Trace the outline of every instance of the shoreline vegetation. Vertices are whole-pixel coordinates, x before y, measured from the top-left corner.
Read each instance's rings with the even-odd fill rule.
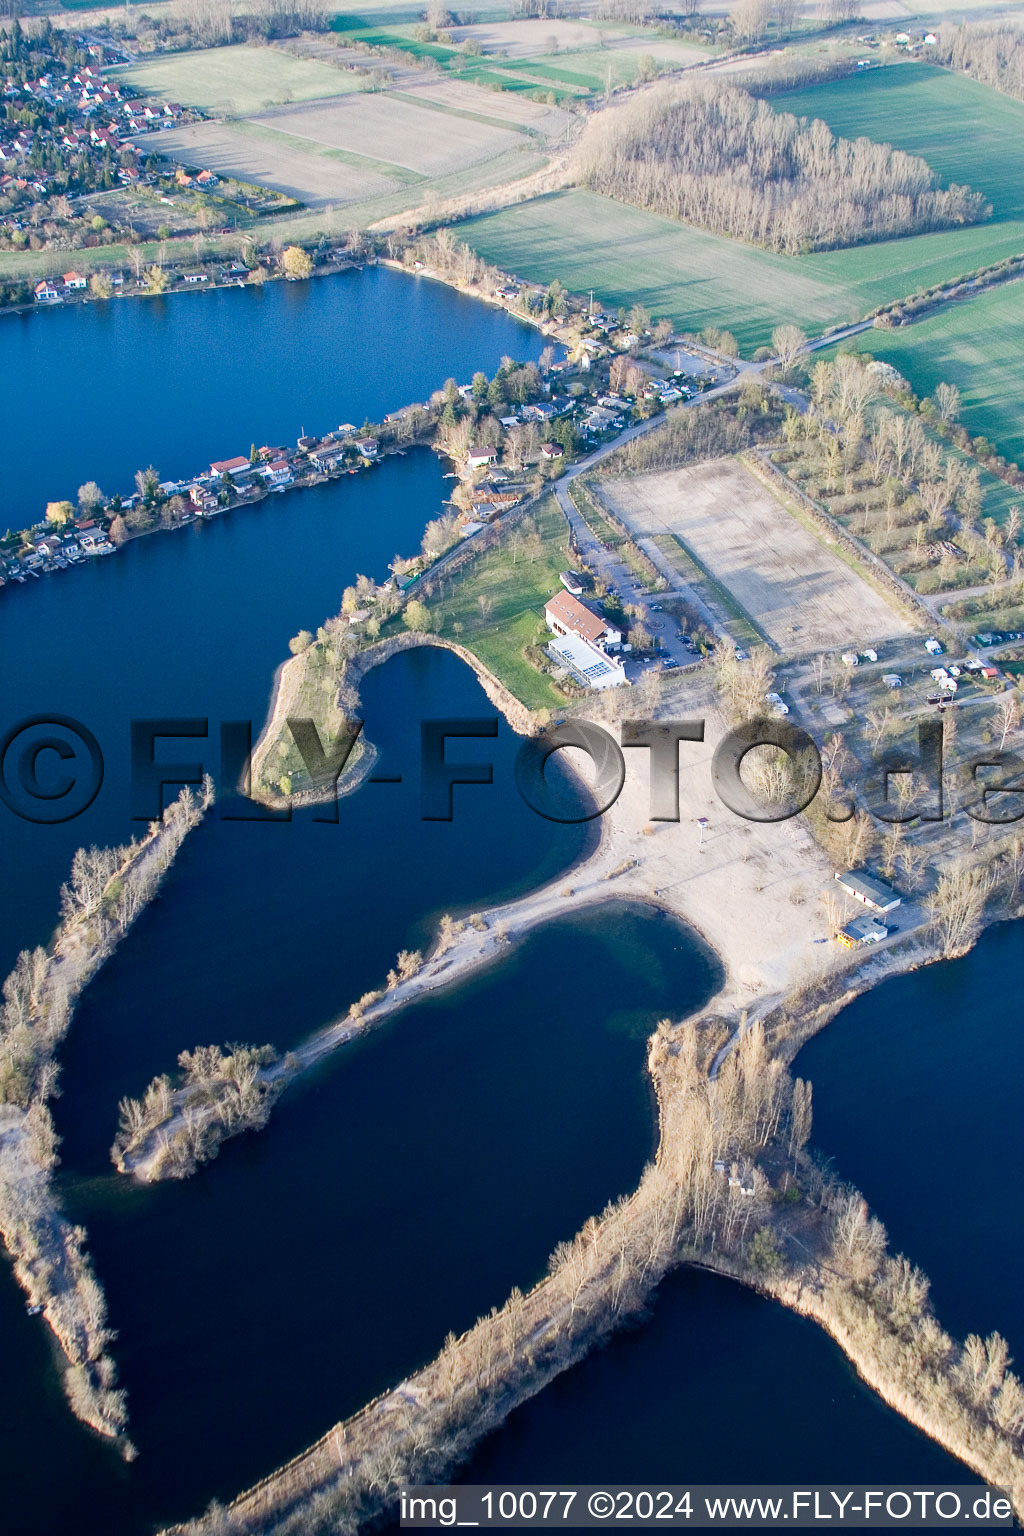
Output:
[[[155,895],[180,846],[213,801],[213,781],[207,780],[199,797],[186,787],[144,837],[123,847],[79,849],[73,861],[70,881],[61,890],[62,919],[48,948],[22,952],[4,986],[0,1030],[0,1232],[31,1313],[42,1313],[64,1355],[64,1388],[74,1414],[103,1436],[123,1437],[127,1422],[127,1395],[117,1387],[117,1370],[109,1348],[117,1334],[108,1326],[105,1296],[85,1249],[86,1233],[63,1216],[54,1179],[59,1141],[48,1104],[58,1091],[58,1053],[81,993]],[[125,1436],[122,1449],[129,1460],[135,1451]]]
[[[1011,861],[1003,881],[968,882],[962,897],[880,956],[846,954],[824,973],[760,998],[753,1009],[737,1008],[736,949],[702,932],[725,965],[726,985],[699,1020],[660,1024],[648,1047],[660,1132],[657,1155],[634,1194],[611,1207],[552,1255],[549,1275],[525,1295],[518,1290],[459,1340],[450,1335],[437,1359],[332,1429],[320,1442],[223,1508],[171,1529],[174,1536],[221,1536],[241,1532],[271,1536],[354,1528],[386,1510],[402,1482],[445,1478],[481,1438],[613,1328],[647,1308],[662,1276],[678,1263],[696,1264],[756,1288],[824,1327],[881,1399],[995,1486],[1010,1488],[1018,1514],[1024,1513],[1024,1386],[1009,1372],[1005,1342],[997,1335],[958,1342],[943,1331],[928,1305],[928,1279],[903,1256],[888,1254],[884,1230],[859,1192],[837,1181],[808,1147],[813,1090],[788,1072],[800,1046],[857,996],[885,978],[969,950],[984,924],[1011,916],[1019,890]],[[559,910],[604,899],[651,900],[702,930],[683,900],[654,890],[638,858],[616,861],[624,845],[645,848],[636,824],[623,828],[617,807],[603,820],[600,847],[547,889],[461,923],[443,920],[441,941],[429,957],[404,956],[387,989],[359,1000],[345,1017],[298,1049],[292,1070],[300,1070],[408,1002],[499,957],[505,945]],[[400,648],[437,638],[408,635]]]
[[[1018,1513],[1024,1511],[1024,1388],[1007,1370],[1006,1346],[997,1335],[958,1343],[945,1334],[929,1309],[927,1279],[905,1258],[887,1254],[884,1231],[860,1193],[835,1181],[807,1151],[812,1091],[787,1071],[801,1044],[861,992],[890,975],[968,951],[984,924],[1014,912],[1019,894],[1015,860],[988,848],[990,870],[951,875],[922,918],[888,952],[829,955],[815,972],[795,964],[790,941],[802,923],[805,889],[777,891],[779,934],[766,934],[768,948],[790,945],[780,972],[748,937],[742,949],[708,888],[698,908],[685,880],[665,889],[653,885],[663,849],[645,837],[646,795],[629,774],[622,800],[603,818],[599,847],[547,889],[459,924],[445,919],[442,940],[427,960],[410,956],[393,986],[359,1000],[345,1017],[298,1048],[293,1070],[301,1069],[425,992],[448,984],[500,956],[503,947],[555,912],[609,898],[652,901],[697,930],[724,964],[726,983],[701,1020],[661,1025],[651,1041],[649,1062],[661,1126],[657,1156],[634,1194],[592,1221],[552,1256],[549,1276],[524,1296],[519,1290],[459,1340],[449,1337],[436,1360],[327,1433],[315,1446],[223,1508],[173,1529],[175,1536],[219,1536],[237,1532],[279,1536],[355,1526],[385,1511],[402,1481],[440,1479],[516,1406],[585,1353],[604,1333],[648,1305],[661,1276],[678,1263],[695,1263],[754,1286],[823,1326],[881,1398],[994,1485],[1011,1488]],[[393,636],[341,665],[336,699],[346,713],[358,703],[354,685],[367,669],[410,645],[447,643],[434,634]],[[761,826],[753,828],[729,889],[736,908],[760,899],[759,854],[781,867],[779,846]],[[533,731],[539,722],[461,646],[451,645],[473,668],[517,730]],[[283,667],[260,747],[266,751],[288,718],[287,672],[306,663],[306,652]],[[681,678],[674,708],[718,710],[708,677]],[[832,867],[805,832],[801,873],[829,875]],[[680,783],[682,820],[698,809],[692,788]],[[629,701],[603,700],[598,711],[614,717]]]
[[[449,1334],[438,1357],[332,1429],[312,1447],[224,1507],[214,1503],[202,1517],[169,1528],[164,1536],[288,1536],[356,1528],[386,1513],[403,1484],[445,1480],[483,1437],[617,1326],[646,1312],[663,1277],[677,1265],[693,1264],[748,1285],[820,1324],[884,1401],[994,1486],[1009,1490],[1019,1517],[1024,1507],[1024,1387],[1008,1369],[1006,1344],[998,1334],[957,1342],[943,1331],[929,1305],[927,1278],[903,1256],[889,1254],[885,1232],[859,1191],[836,1180],[819,1157],[807,1151],[812,1115],[812,1087],[790,1074],[783,1059],[793,1047],[794,1009],[802,1015],[796,1034],[801,1041],[822,1026],[864,986],[865,972],[841,997],[793,996],[730,1041],[730,1024],[714,1014],[676,1024],[663,1019],[649,1043],[648,1065],[658,1105],[660,1144],[635,1193],[610,1205],[552,1253],[547,1276],[525,1294],[519,1289],[459,1338]],[[902,957],[909,967],[935,957],[911,950]]]
[[[273,1046],[224,1045],[201,1046],[178,1055],[181,1072],[177,1087],[165,1073],[153,1079],[141,1099],[123,1098],[119,1104],[119,1128],[110,1156],[119,1172],[134,1172],[146,1182],[185,1178],[216,1156],[222,1143],[230,1137],[263,1128],[269,1120],[273,1102],[284,1085],[282,1070]]]
[[[344,1044],[380,1024],[422,992],[446,985],[499,957],[510,941],[564,908],[565,882],[574,872],[570,868],[552,884],[501,908],[460,921],[444,914],[430,953],[401,951],[382,988],[368,991],[343,1014],[279,1059],[271,1046],[202,1046],[179,1057],[184,1079],[176,1085],[165,1075],[156,1076],[140,1100],[122,1099],[121,1119],[110,1157],[118,1171],[145,1183],[185,1178],[216,1157],[225,1140],[265,1128],[277,1098],[292,1080]],[[485,693],[519,735],[529,735],[538,720],[468,649],[434,635],[408,632],[394,635],[341,663],[334,711],[345,726],[358,703],[358,684],[367,672],[403,651],[428,645],[451,651],[472,668]],[[262,776],[266,757],[286,726],[309,661],[309,649],[278,667],[268,718],[253,753],[252,796],[261,803],[276,807],[288,803]],[[291,796],[291,804],[313,805],[356,792],[377,759],[375,746],[361,741],[362,755],[347,762],[335,784],[297,789]],[[599,888],[591,901],[615,894]],[[606,881],[612,876],[603,870],[594,880]]]

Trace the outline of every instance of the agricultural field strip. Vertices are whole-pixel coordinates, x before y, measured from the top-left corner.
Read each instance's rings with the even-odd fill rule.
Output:
[[[230,129],[239,134],[264,140],[269,144],[276,143],[296,153],[331,160],[405,184],[415,184],[426,179],[423,175],[402,165],[377,159],[348,150],[329,146],[318,140],[275,127],[264,119],[245,118],[231,121]]]
[[[500,118],[466,108],[445,104],[416,91],[391,90],[387,94],[389,99],[405,102],[420,109],[441,113],[450,117],[478,123],[505,131],[517,131],[535,138],[544,138],[543,133],[527,120],[519,118]]]
[[[314,99],[347,94],[360,89],[362,82],[358,77],[317,61],[298,59],[283,50],[235,45],[223,48],[166,56],[112,69],[109,73],[136,86],[140,91],[202,108],[244,112],[257,111],[276,101]]]
[[[733,595],[743,611],[782,651],[820,649],[912,632],[908,623],[875,591],[789,513],[771,493],[737,460],[718,460],[704,465],[601,483],[601,496],[637,539],[672,534],[721,587]]]
[[[594,291],[609,308],[641,302],[656,316],[666,316],[693,333],[711,324],[732,331],[746,355],[769,341],[773,325],[792,321],[818,333],[828,325],[855,321],[877,306],[1024,251],[1024,221],[1007,221],[798,257],[783,256],[636,209],[592,193],[574,190],[534,199],[463,223],[459,233],[483,258],[525,279],[549,284],[556,277],[574,292]]]
[[[428,175],[444,174],[493,157],[523,140],[520,130],[504,125],[497,127],[473,124],[451,117],[446,132],[439,131],[439,116],[426,107],[385,96],[361,94],[333,101],[274,108],[270,113],[248,119],[300,138]]]
[[[346,218],[359,227],[371,227],[379,221],[418,209],[428,194],[457,196],[527,177],[544,168],[548,163],[547,156],[535,150],[527,140],[521,145],[491,160],[417,183],[415,190],[381,195],[346,206]],[[309,228],[311,234],[319,233],[320,226],[311,222]]]
[[[556,107],[536,102],[520,93],[486,91],[472,81],[449,77],[428,82],[409,85],[407,89],[392,89],[389,94],[410,98],[418,104],[427,103],[462,114],[477,116],[504,127],[510,124],[534,135],[552,139],[561,138],[574,120],[572,115]]]
[[[277,135],[274,141],[259,134],[247,134],[242,123],[206,123],[163,134],[161,152],[187,164],[201,164],[219,173],[287,193],[310,206],[330,202],[362,200],[393,191],[400,181],[397,175],[351,165],[340,156],[318,155],[299,141],[290,141],[289,135]],[[409,181],[408,173],[402,172],[401,180]]]

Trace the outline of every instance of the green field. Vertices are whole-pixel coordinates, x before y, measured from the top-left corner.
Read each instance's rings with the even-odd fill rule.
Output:
[[[995,216],[986,224],[798,257],[776,255],[584,192],[561,193],[466,223],[461,233],[485,258],[527,279],[548,282],[557,277],[577,293],[593,288],[605,304],[616,306],[641,301],[654,313],[694,332],[710,324],[732,330],[746,353],[767,342],[774,324],[792,319],[812,332],[862,317],[875,308],[1024,250],[1024,106],[972,82],[925,65],[906,65],[871,72],[775,99],[779,108],[820,116],[841,134],[883,138],[923,155],[944,179],[966,181],[992,198]]]
[[[879,305],[1024,250],[1024,220],[926,235],[801,257],[777,255],[626,206],[588,192],[575,191],[547,196],[461,224],[459,235],[489,261],[525,279],[548,283],[556,277],[577,294],[593,288],[602,303],[614,307],[641,302],[657,317],[668,317],[679,327],[695,332],[711,324],[734,332],[745,354],[767,342],[776,323],[793,320],[812,332],[860,318]]]
[[[1024,105],[965,78],[924,64],[908,64],[777,97],[778,108],[825,120],[838,135],[884,138],[898,147],[922,155],[945,182],[965,181],[991,198],[995,217],[987,229],[1012,228],[1024,215]],[[919,396],[930,393],[941,379],[958,385],[964,399],[963,421],[973,435],[986,435],[1011,459],[1024,460],[1024,367],[1019,340],[1024,320],[1024,284],[1012,283],[951,307],[896,332],[873,332],[857,344],[900,369]]]
[[[144,93],[202,108],[244,115],[262,110],[267,105],[339,95],[361,88],[361,78],[316,61],[300,60],[275,48],[235,45],[187,53],[166,55],[112,72]]]
[[[384,30],[366,27],[359,16],[339,15],[332,18],[331,29],[345,34],[345,40],[355,47],[362,45],[399,50],[408,54],[413,61],[432,60],[446,72],[483,87],[499,88],[515,92],[552,94],[559,101],[590,92],[604,83],[589,74],[574,76],[568,64],[565,68],[549,67],[551,60],[538,58],[536,70],[532,60],[507,61],[490,55],[470,55],[463,50],[442,44],[418,41],[413,35],[415,28],[398,26]]]
[[[509,538],[480,555],[460,572],[442,599],[432,599],[430,606],[440,620],[440,634],[465,646],[531,710],[564,706],[565,700],[549,678],[529,663],[523,655],[524,647],[545,644],[544,604],[554,591],[561,590],[558,575],[568,562],[568,528],[553,496],[546,497],[531,514],[542,542],[542,550],[532,560],[522,546],[513,550]],[[493,609],[484,617],[478,604],[481,596],[492,601]]]
[[[778,110],[823,120],[839,136],[854,139],[863,136],[923,157],[945,183],[966,183],[985,194],[993,204],[995,220],[1024,218],[1024,104],[964,77],[929,65],[913,63],[870,71],[827,84],[774,97],[772,103]]]
[[[961,391],[963,406],[960,419],[973,436],[987,436],[1007,458],[1024,464],[1024,281],[1019,279],[947,307],[911,325],[892,331],[871,331],[856,340],[858,348],[897,367],[920,397],[931,394],[940,380],[955,384]]]
[[[364,45],[397,49],[409,54],[413,60],[431,59],[446,71],[483,85],[498,86],[515,91],[554,90],[560,98],[605,91],[610,74],[612,87],[630,84],[636,78],[643,49],[643,36],[637,36],[637,51],[596,47],[536,54],[507,59],[494,52],[475,55],[445,44],[419,41],[414,37],[415,27],[399,25],[377,28],[369,27],[360,15],[342,14],[332,18],[331,29],[343,33],[353,46]],[[695,62],[701,55],[696,48],[686,45],[679,48],[678,67]],[[673,62],[660,57],[656,62],[660,71],[677,67]]]

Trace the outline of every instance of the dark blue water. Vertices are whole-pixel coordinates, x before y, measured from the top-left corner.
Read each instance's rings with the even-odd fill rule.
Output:
[[[428,947],[442,912],[466,913],[544,883],[581,853],[596,834],[593,825],[572,827],[546,822],[527,807],[514,789],[513,764],[521,741],[499,717],[497,739],[447,743],[448,759],[472,757],[493,764],[494,785],[455,787],[452,822],[421,820],[420,719],[458,716],[496,719],[471,670],[448,651],[428,649],[404,652],[366,676],[363,687],[364,730],[381,753],[374,774],[401,775],[401,783],[369,783],[339,800],[337,825],[319,820],[323,809],[299,811],[290,823],[241,822],[224,819],[222,812],[249,809],[243,802],[223,802],[186,842],[164,891],[85,994],[63,1053],[66,1083],[56,1110],[65,1158],[77,1171],[106,1172],[118,1098],[140,1092],[156,1072],[171,1068],[180,1050],[197,1043],[245,1037],[286,1049],[346,1010],[349,1002],[383,983],[399,949]]]
[[[889,1231],[892,1246],[921,1266],[932,1280],[932,1297],[940,1319],[954,1334],[1002,1332],[1019,1361],[1024,1350],[1024,1307],[1021,1290],[1024,1244],[1020,1191],[1024,1185],[1024,1145],[1020,1125],[1024,1061],[1024,1019],[1019,978],[1024,960],[1024,923],[1012,921],[987,931],[968,956],[887,981],[848,1007],[801,1051],[794,1069],[814,1083],[814,1144],[833,1158],[837,1172],[860,1187]]]
[[[0,845],[6,865],[20,872],[0,885],[0,970],[5,974],[18,947],[46,939],[56,916],[57,894],[76,846],[123,841],[143,828],[130,820],[130,722],[135,718],[194,717],[211,721],[209,742],[169,741],[159,747],[162,759],[200,759],[217,776],[220,721],[252,719],[254,740],[266,714],[273,676],[292,635],[338,611],[342,592],[359,570],[382,578],[395,551],[415,549],[446,491],[441,462],[423,448],[403,457],[386,458],[374,471],[292,494],[276,495],[213,520],[134,541],[116,555],[0,594],[0,655],[4,656],[3,721],[10,726],[31,715],[61,713],[85,723],[99,742],[106,762],[103,788],[86,814],[60,826],[37,826],[0,805]]]
[[[131,1400],[132,1432],[142,1455],[128,1471],[93,1455],[61,1423],[59,1440],[73,1439],[77,1485],[39,1489],[38,1463],[10,1467],[4,1497],[27,1533],[56,1531],[74,1502],[104,1501],[104,1533],[137,1532],[151,1519],[185,1515],[253,1480],[321,1434],[335,1420],[433,1355],[449,1327],[459,1331],[521,1284],[536,1281],[552,1248],[609,1199],[632,1188],[653,1149],[653,1121],[644,1064],[647,1034],[665,1011],[698,1007],[721,984],[718,964],[674,922],[649,909],[612,906],[546,926],[525,940],[501,965],[406,1011],[285,1094],[266,1133],[227,1145],[217,1162],[187,1183],[140,1189],[113,1176],[65,1176],[67,1209],[86,1223],[119,1334],[116,1352]],[[118,1001],[141,1033],[174,1024],[172,1006],[155,1016],[122,973]],[[160,921],[189,903],[197,870],[176,869],[157,913]],[[223,1034],[243,1025],[229,985],[209,1005]],[[76,1085],[62,1118],[74,1113],[88,1042],[83,1019],[66,1077]],[[60,1407],[35,1379],[24,1394],[44,1430]],[[203,1031],[185,999],[172,1034],[176,1044]],[[29,1362],[36,1350],[21,1337],[33,1324],[11,1316],[18,1358]],[[344,975],[347,954],[341,942],[326,958]],[[368,908],[361,932],[376,919]]]
[[[460,1482],[496,1485],[535,1482],[554,1488],[580,1483],[634,1484],[657,1488],[667,1483],[840,1485],[861,1482],[958,1486],[975,1480],[965,1469],[889,1409],[859,1381],[837,1347],[813,1324],[721,1277],[685,1270],[670,1277],[662,1286],[651,1318],[637,1332],[620,1334],[517,1411],[457,1475]]]
[[[122,300],[5,317],[0,325],[0,414],[8,447],[0,489],[0,532],[41,520],[47,500],[75,497],[79,484],[94,479],[109,494],[131,490],[135,471],[152,463],[166,480],[198,473],[211,461],[248,453],[251,444],[294,442],[302,431],[324,432],[346,421],[359,425],[410,402],[424,400],[451,375],[465,382],[477,368],[492,373],[504,354],[522,361],[538,357],[545,340],[535,329],[434,282],[380,267],[306,282]]]
[[[582,834],[537,820],[511,792],[512,733],[464,749],[495,761],[494,788],[457,790],[454,824],[419,821],[418,719],[421,715],[494,714],[470,673],[445,653],[403,655],[365,681],[366,728],[401,785],[365,785],[327,826],[303,813],[288,827],[208,821],[186,844],[162,894],[85,996],[63,1055],[64,1195],[87,1226],[110,1304],[141,1460],[126,1469],[66,1413],[41,1326],[27,1317],[8,1273],[0,1275],[0,1432],[4,1445],[4,1514],[21,1536],[72,1530],[131,1536],[257,1478],[436,1350],[441,1338],[537,1276],[551,1247],[635,1179],[652,1146],[642,1040],[655,1017],[693,1010],[717,983],[700,946],[657,915],[609,911],[540,932],[494,972],[406,1013],[286,1096],[264,1135],[228,1145],[218,1162],[186,1185],[136,1190],[107,1171],[117,1103],[195,1043],[236,1038],[291,1044],[380,980],[399,947],[426,942],[442,910],[471,910],[551,877],[582,849]],[[63,711],[89,724],[106,754],[106,782],[91,810],[66,827],[31,827],[0,807],[0,973],[23,944],[45,939],[74,847],[129,836],[128,723],[133,716],[208,716],[204,763],[217,774],[216,731],[221,719],[263,720],[271,677],[291,635],[332,613],[357,570],[380,576],[394,553],[411,551],[446,493],[438,461],[422,450],[357,477],[134,544],[111,560],[0,595],[3,726],[32,713]],[[90,477],[112,489],[152,459],[165,475],[310,428],[371,416],[509,354],[536,356],[537,335],[436,286],[376,272],[324,282],[51,313],[0,326],[0,397],[26,451],[7,480],[35,508]],[[941,1141],[985,1150],[960,1164],[956,1225],[991,1212],[986,1251],[1020,1270],[997,1209],[1003,1177],[1020,1185],[1005,1094],[1020,1072],[1005,1032],[1020,955],[1013,948],[990,963],[1005,976],[1002,1032],[963,1032],[973,996],[994,995],[990,966],[959,990],[947,981],[919,1016],[911,990],[892,1011],[891,1031],[859,1021],[829,1083],[828,1046],[843,1039],[850,1009],[800,1060],[816,1084],[816,1140],[866,1189],[901,1246],[932,1270],[941,1316],[955,1327],[960,1254],[920,1245],[950,1194],[922,1173]],[[735,1467],[750,1438],[744,1408],[758,1403],[767,1479],[789,1477],[786,1443],[815,1448],[791,1475],[824,1477],[829,1445],[843,1449],[842,1476],[888,1476],[878,1450],[886,1436],[922,1478],[921,1443],[861,1390],[817,1331],[716,1280],[667,1303],[681,1365],[656,1379],[628,1363],[646,1335],[626,1339],[580,1369],[607,1372],[605,1387],[586,1387],[640,1481],[673,1466],[680,1435],[701,1448],[700,1467]],[[539,1476],[561,1444],[579,1477],[601,1471],[585,1459],[597,1435],[571,1437],[573,1374],[535,1405],[542,1433],[522,1439],[521,1479]],[[121,382],[115,395],[80,389],[58,432],[38,406],[58,376],[109,377],[112,356]],[[647,1462],[630,1428],[643,1381],[654,1421],[684,1426]],[[898,1040],[904,1091],[880,1117],[876,1061]],[[967,1118],[948,1136],[949,1082],[964,1096],[965,1063],[979,1063]],[[961,1274],[967,1327],[1010,1326],[978,1315],[979,1273]],[[915,1132],[858,1164],[905,1116]],[[985,1065],[1009,1063],[993,1099]],[[194,756],[197,743],[167,743],[164,756]],[[935,1009],[950,1015],[932,1050]]]

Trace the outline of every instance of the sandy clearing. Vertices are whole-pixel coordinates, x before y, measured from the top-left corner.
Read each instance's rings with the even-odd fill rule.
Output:
[[[881,597],[799,522],[736,460],[723,459],[686,468],[601,484],[600,495],[639,537],[675,534],[735,597],[758,625],[784,652],[832,649],[847,643],[862,645],[884,637],[909,634],[910,626]]]
[[[441,114],[385,95],[360,95],[301,106],[276,109],[251,120],[300,139],[394,164],[428,176],[446,175],[500,154],[524,142],[518,132]]]
[[[233,129],[229,124],[204,123],[166,132],[160,136],[159,149],[163,155],[245,180],[294,197],[310,207],[356,201],[394,191],[401,183],[375,171],[361,168],[310,151],[298,141],[292,150],[286,141],[277,143]]]
[[[552,138],[563,138],[568,126],[575,120],[572,114],[509,92],[490,91],[466,81],[444,80],[413,86],[406,93],[454,110],[477,113],[513,124],[524,126]]]

